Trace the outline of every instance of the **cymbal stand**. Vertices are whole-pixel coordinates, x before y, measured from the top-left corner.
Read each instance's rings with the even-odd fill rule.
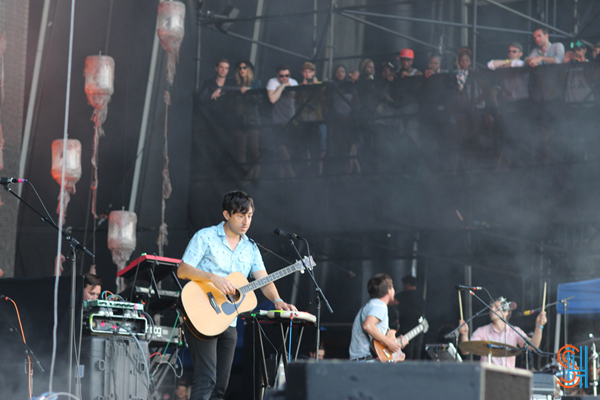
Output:
[[[594,341],[592,344],[592,369],[593,379],[592,383],[593,389],[593,395],[597,397],[598,387],[598,361],[599,355],[597,351],[596,344]],[[589,335],[593,337],[592,333]]]

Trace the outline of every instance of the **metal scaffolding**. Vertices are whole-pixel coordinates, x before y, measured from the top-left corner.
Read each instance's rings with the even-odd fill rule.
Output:
[[[212,29],[241,40],[253,43],[253,58],[256,58],[256,45],[313,62],[323,62],[326,80],[331,78],[331,67],[336,60],[355,58],[364,58],[371,55],[363,53],[342,57],[335,54],[336,16],[345,18],[419,45],[442,54],[455,54],[455,47],[444,44],[442,36],[437,43],[431,43],[371,21],[367,18],[381,18],[462,29],[461,46],[469,46],[473,52],[473,63],[477,63],[477,54],[480,47],[478,40],[481,31],[487,31],[510,34],[531,35],[531,23],[548,28],[553,38],[562,39],[577,39],[589,46],[593,44],[581,37],[579,15],[580,2],[576,1],[572,2],[573,12],[572,33],[556,27],[557,0],[543,0],[545,21],[526,14],[495,0],[459,0],[451,2],[431,1],[433,14],[442,14],[441,7],[450,3],[450,7],[459,7],[465,12],[470,11],[470,24],[468,14],[456,13],[462,21],[419,18],[382,12],[373,12],[374,8],[383,9],[403,5],[418,3],[416,0],[391,2],[383,4],[367,4],[356,6],[338,7],[335,0],[326,0],[329,4],[324,8],[318,8],[318,0],[313,0],[311,10],[293,13],[270,15],[263,15],[264,7],[264,0],[259,0],[256,16],[239,18],[233,18],[200,9],[198,21],[199,25],[205,28]],[[312,55],[303,54],[259,40],[260,25],[266,21],[299,18],[313,15]],[[529,29],[511,29],[500,26],[490,26],[478,23],[478,15],[483,6],[492,6],[528,22]],[[226,24],[238,23],[255,22],[253,38],[241,35],[224,28]],[[327,14],[325,26],[319,27],[317,19],[318,14]],[[553,23],[548,22],[549,11],[551,2],[553,7]],[[533,14],[532,0],[527,0],[528,14]],[[587,28],[600,14],[600,12],[587,21]],[[323,52],[325,46],[325,57],[319,57]],[[470,43],[465,42],[470,35]],[[434,8],[441,8],[439,12]]]

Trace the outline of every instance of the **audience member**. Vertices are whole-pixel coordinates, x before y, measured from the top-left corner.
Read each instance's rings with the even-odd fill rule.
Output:
[[[246,179],[259,179],[260,172],[259,157],[260,159],[259,140],[259,132],[258,128],[260,124],[259,105],[262,100],[262,95],[258,93],[246,94],[248,90],[258,89],[262,87],[260,80],[255,79],[253,65],[248,61],[241,61],[236,64],[236,70],[235,79],[242,95],[235,96],[235,117],[234,130],[236,142],[237,154],[237,161],[241,169],[241,176]],[[248,158],[245,156],[248,151]]]
[[[548,31],[546,27],[538,27],[533,31],[533,35],[536,47],[524,61],[530,66],[533,67],[546,64],[559,64],[563,62],[565,51],[563,43],[550,43]]]
[[[491,89],[485,76],[471,70],[472,60],[472,51],[467,48],[458,48],[457,53],[457,60],[458,68],[455,72],[458,89],[453,107],[456,131],[454,137],[460,141],[453,146],[457,152],[453,155],[457,158],[451,161],[453,167],[457,168],[459,148],[455,146],[460,143],[460,148],[465,152],[467,157],[474,158],[479,157],[481,148],[481,134],[484,129],[490,131],[492,127],[493,118],[489,107],[497,107],[496,101],[492,96]]]
[[[398,72],[399,77],[401,78],[413,76],[418,76],[423,74],[420,71],[412,67],[414,60],[414,53],[412,49],[402,49],[398,58],[400,60],[401,66],[400,70]]]
[[[362,61],[359,66],[359,75],[356,81],[356,87],[360,104],[359,109],[359,126],[364,142],[363,152],[366,160],[376,161],[377,158],[376,149],[377,128],[374,123],[374,120],[377,115],[377,109],[380,103],[380,99],[383,83],[383,81],[375,79],[375,67],[373,61],[367,58]],[[362,165],[363,170],[366,165]]]
[[[565,63],[572,62],[586,62],[588,61],[586,57],[587,49],[585,45],[581,41],[577,40],[576,42],[570,42],[570,48],[565,54],[563,62]]]
[[[523,52],[521,43],[513,42],[508,47],[508,60],[491,60],[488,64],[488,69],[502,69],[501,79],[493,90],[500,95],[498,101],[502,103],[497,116],[499,125],[498,134],[494,136],[496,149],[498,157],[498,165],[502,164],[511,165],[513,160],[512,154],[517,155],[516,159],[528,159],[527,153],[530,146],[530,140],[526,102],[529,97],[529,70],[510,69],[526,65],[521,59]]]
[[[306,90],[298,90],[296,94],[296,103],[298,119],[302,123],[299,129],[302,132],[301,137],[302,146],[306,151],[306,156],[310,166],[312,154],[318,153],[319,157],[317,174],[322,176],[323,170],[323,162],[326,152],[327,128],[323,121],[324,111],[326,104],[326,99],[322,91]],[[320,84],[315,74],[315,67],[313,63],[309,62],[305,62],[302,66],[301,73],[303,77],[301,85],[311,85]]]
[[[350,72],[348,75],[351,82],[356,82],[361,79],[373,80],[375,77],[375,68],[374,64],[372,60],[368,58],[362,60],[357,71]]]
[[[389,62],[385,62],[382,64],[381,71],[381,75],[383,79],[388,81],[390,82],[394,81],[394,80],[396,76],[396,72],[394,66]]]
[[[279,126],[273,129],[278,147],[280,158],[282,162],[279,173],[280,179],[286,176],[295,177],[295,173],[292,167],[288,147],[291,137],[289,130],[285,126],[295,114],[295,97],[293,92],[289,90],[284,90],[288,87],[298,86],[297,81],[290,77],[290,70],[288,66],[281,65],[276,68],[276,77],[269,79],[266,87],[269,99],[273,105],[272,116],[272,123]]]
[[[450,71],[442,69],[441,70],[442,59],[442,55],[437,53],[430,56],[428,64],[428,68],[425,71],[425,77],[428,78],[432,75],[435,74],[443,73],[447,73]]]
[[[176,388],[175,393],[174,400],[188,400],[188,392],[189,392],[187,384],[185,381],[179,381],[179,382]]]
[[[346,171],[348,174],[357,173],[361,173],[361,168],[358,158],[357,160],[358,148],[362,141],[362,137],[358,128],[355,122],[350,120],[352,113],[356,114],[359,106],[358,94],[355,85],[347,79],[346,69],[343,65],[339,65],[334,68],[333,81],[334,88],[332,98],[333,117],[335,122],[332,126],[334,130],[333,133],[339,140],[343,154],[349,154],[350,158]]]
[[[201,101],[208,105],[212,103],[207,100],[212,100],[217,104],[223,104],[217,102],[220,98],[226,94],[226,86],[231,86],[232,82],[226,78],[229,71],[230,64],[228,60],[223,58],[217,61],[215,65],[216,76],[205,81],[200,91]]]
[[[516,42],[512,42],[508,47],[508,58],[505,60],[490,60],[487,65],[490,70],[494,70],[498,68],[517,67],[521,67],[525,65],[525,62],[521,60],[523,53],[523,49],[521,44]]]

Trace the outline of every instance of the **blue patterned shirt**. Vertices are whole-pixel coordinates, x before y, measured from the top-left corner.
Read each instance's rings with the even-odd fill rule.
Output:
[[[224,221],[221,224],[202,229],[197,232],[190,241],[186,249],[182,258],[183,262],[206,272],[212,273],[219,276],[224,277],[233,272],[241,272],[245,277],[257,271],[266,270],[260,253],[256,244],[245,235],[242,236],[240,241],[233,252],[227,241],[224,229]],[[230,325],[235,326],[236,320]]]

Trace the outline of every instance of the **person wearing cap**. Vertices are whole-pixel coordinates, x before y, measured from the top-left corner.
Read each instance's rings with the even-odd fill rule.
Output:
[[[577,40],[576,42],[571,42],[569,46],[570,50],[566,51],[563,62],[565,63],[572,62],[588,62],[586,57],[587,49],[585,45],[581,41]]]
[[[513,311],[516,307],[516,303],[507,301],[504,297],[501,297],[491,303],[489,315],[492,322],[475,330],[470,339],[472,341],[491,341],[506,344],[512,346],[524,347],[525,342],[524,337],[528,337],[521,328],[508,326],[502,319],[508,321]],[[547,320],[545,311],[543,311],[536,317],[534,335],[528,339],[538,348],[542,338],[542,333]],[[491,357],[491,363],[511,368],[515,368],[516,356],[509,357]],[[468,332],[468,324],[464,324],[459,330],[461,343],[469,341]],[[487,357],[481,357],[481,362],[487,362]],[[459,324],[465,322],[460,319]],[[461,353],[468,354],[468,352],[461,351]]]
[[[565,51],[563,43],[550,43],[548,31],[546,27],[538,27],[533,31],[533,35],[536,47],[524,61],[530,66],[533,67],[546,64],[559,64],[563,62]]]
[[[526,64],[521,58],[523,54],[523,49],[521,44],[516,42],[512,42],[508,47],[508,58],[505,60],[502,59],[498,60],[490,60],[487,65],[490,70],[495,70],[499,68],[522,67]]]
[[[312,167],[311,159],[314,154],[319,154],[319,159],[316,173],[321,176],[323,172],[323,162],[326,152],[327,128],[323,121],[323,117],[326,104],[326,100],[325,96],[321,91],[315,92],[316,88],[312,90],[298,90],[296,93],[297,120],[301,123],[299,127],[300,135],[302,141],[300,144],[307,159],[309,168]],[[315,67],[313,63],[309,62],[305,62],[302,66],[301,72],[303,79],[300,86],[320,84],[315,74]]]
[[[398,58],[401,64],[401,68],[398,72],[398,74],[401,78],[413,76],[418,76],[423,74],[417,69],[412,67],[414,60],[414,53],[412,49],[402,49]]]

